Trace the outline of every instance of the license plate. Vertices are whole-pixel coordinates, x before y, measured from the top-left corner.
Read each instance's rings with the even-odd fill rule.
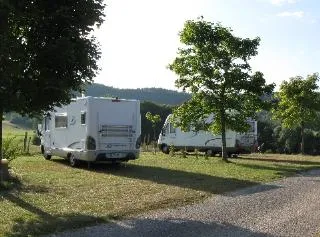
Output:
[[[106,155],[106,156],[113,158],[117,158],[121,157],[121,153],[111,153]]]

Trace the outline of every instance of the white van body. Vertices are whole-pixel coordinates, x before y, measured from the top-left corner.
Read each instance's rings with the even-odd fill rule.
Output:
[[[119,162],[139,158],[141,128],[140,103],[138,100],[130,100],[106,98],[88,97],[75,98],[70,104],[60,107],[56,107],[54,111],[50,111],[44,119],[41,128],[41,150],[45,158],[49,159],[53,156],[58,156],[70,159],[70,163],[73,167],[77,161],[81,160],[89,162]]]
[[[159,148],[165,153],[169,153],[170,146],[172,146],[176,149],[185,149],[188,151],[192,151],[196,149],[200,151],[205,152],[210,155],[221,153],[221,149],[222,145],[221,135],[214,135],[210,132],[201,130],[196,132],[191,130],[187,132],[183,132],[180,128],[175,128],[170,121],[171,114],[166,118],[161,134],[159,135],[158,144]],[[227,152],[229,156],[235,154],[246,153],[250,153],[253,149],[256,144],[257,138],[257,122],[253,120],[248,120],[250,127],[249,131],[246,133],[238,133],[234,131],[228,130],[226,132],[226,142]]]

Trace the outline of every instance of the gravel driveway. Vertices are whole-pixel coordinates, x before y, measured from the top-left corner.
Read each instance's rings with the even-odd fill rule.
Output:
[[[320,231],[320,170],[313,170],[307,172],[301,173],[293,177],[287,178],[274,182],[244,189],[223,195],[217,195],[200,204],[191,205],[175,209],[154,211],[129,220],[121,221],[85,228],[70,232],[66,232],[49,236],[76,237],[84,236],[127,237],[165,237],[169,236],[176,237],[204,236],[313,236]]]

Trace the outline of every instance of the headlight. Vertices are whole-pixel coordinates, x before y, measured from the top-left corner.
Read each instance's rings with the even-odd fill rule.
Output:
[[[94,138],[90,136],[89,135],[86,139],[86,146],[87,150],[96,150],[96,142]]]
[[[141,145],[141,135],[137,138],[136,143],[136,149],[139,149]]]

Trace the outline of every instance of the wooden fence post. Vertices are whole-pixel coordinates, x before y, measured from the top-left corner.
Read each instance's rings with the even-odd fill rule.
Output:
[[[24,153],[26,151],[27,141],[28,132],[25,132],[24,141]]]

